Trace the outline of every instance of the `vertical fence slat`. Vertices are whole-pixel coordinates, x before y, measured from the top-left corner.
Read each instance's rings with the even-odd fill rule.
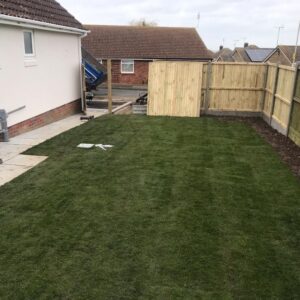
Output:
[[[273,89],[272,94],[271,108],[270,112],[270,116],[269,125],[273,124],[272,123],[272,118],[274,111],[275,102],[275,98],[277,87],[279,71],[279,65],[277,64],[276,66],[275,77]]]
[[[263,113],[265,102],[266,94],[266,90],[268,78],[269,71],[269,67],[270,66],[266,65],[266,70],[264,78],[264,82],[263,87],[264,90],[262,94],[261,105],[260,104],[261,110]]]
[[[212,64],[210,61],[207,66],[206,89],[204,104],[206,114],[209,108],[210,102],[210,88],[212,72]]]
[[[298,73],[299,63],[297,63],[295,67],[295,72],[293,80],[293,85],[291,97],[291,102],[289,111],[288,115],[288,119],[287,130],[286,136],[290,135],[289,134],[291,119],[294,103],[294,98],[296,93],[296,89],[297,83]]]

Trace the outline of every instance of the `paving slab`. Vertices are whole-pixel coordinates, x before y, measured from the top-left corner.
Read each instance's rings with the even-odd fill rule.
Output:
[[[40,163],[46,159],[47,159],[47,156],[43,156],[27,155],[20,154],[10,159],[5,162],[6,165],[16,165],[20,166],[31,167],[35,166]]]
[[[48,157],[42,156],[21,155],[21,153],[53,137],[80,125],[81,125],[88,121],[80,120],[81,114],[76,114],[58,121],[20,135],[12,138],[6,143],[0,141],[0,158],[3,162],[0,166],[0,186],[10,181],[16,177],[22,174],[46,159]],[[92,115],[96,118],[108,113],[106,109],[87,109],[87,116]]]
[[[43,138],[32,138],[18,137],[18,136],[10,139],[10,141],[5,144],[12,145],[23,145],[34,146],[39,144],[45,141],[45,139]]]
[[[7,143],[0,143],[0,157],[2,160],[4,162],[14,157],[32,147],[33,146],[20,144],[21,145],[15,145]]]
[[[27,166],[23,166],[11,165],[1,164],[0,167],[0,186],[1,186],[17,177],[31,169],[32,168]]]

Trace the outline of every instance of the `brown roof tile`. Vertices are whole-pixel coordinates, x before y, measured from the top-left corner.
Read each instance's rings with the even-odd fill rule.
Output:
[[[220,59],[218,60],[228,62],[232,62],[235,60],[232,57],[233,51],[231,49],[227,48],[222,48],[222,49],[218,51],[215,54],[214,52],[214,56],[213,56],[215,60],[216,60]]]
[[[78,21],[65,9],[57,2],[54,0],[0,0],[0,14],[28,19],[38,21],[59,25],[76,28],[82,29],[82,24]]]
[[[295,50],[295,46],[291,45],[279,45],[278,48],[280,48],[283,53],[287,56],[291,63],[292,63],[293,59],[294,52]],[[297,47],[296,56],[296,60],[294,61],[300,61],[300,46]]]
[[[92,31],[83,40],[83,46],[92,54],[96,57],[104,59],[111,58],[159,59],[199,59],[208,60],[212,58],[204,43],[194,28],[157,27],[120,26],[96,25],[84,25],[85,29]]]
[[[245,50],[246,49],[242,47],[238,47],[233,51],[236,51],[240,57],[241,58],[240,61],[248,62],[252,62],[251,61]]]

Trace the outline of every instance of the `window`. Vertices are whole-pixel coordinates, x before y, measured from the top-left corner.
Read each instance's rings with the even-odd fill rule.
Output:
[[[126,74],[133,74],[134,72],[134,60],[132,59],[125,59],[121,60],[121,73]]]
[[[34,56],[34,43],[33,38],[34,40],[33,31],[23,31],[24,41],[25,56]]]

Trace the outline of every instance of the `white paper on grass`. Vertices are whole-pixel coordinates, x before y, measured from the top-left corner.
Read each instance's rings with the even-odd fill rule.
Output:
[[[112,145],[106,145],[100,144],[96,144],[95,147],[100,148],[105,151],[108,149],[106,148],[111,148],[114,146]]]
[[[79,148],[89,149],[93,147],[94,145],[95,144],[90,144],[82,143],[77,146]]]

